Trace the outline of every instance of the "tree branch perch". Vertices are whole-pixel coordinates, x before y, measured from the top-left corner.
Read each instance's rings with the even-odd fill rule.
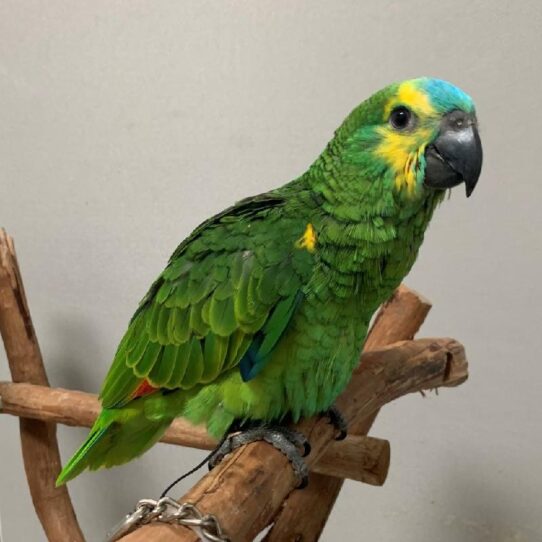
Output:
[[[235,451],[217,467],[200,480],[180,501],[194,503],[201,512],[215,514],[226,533],[235,534],[235,542],[249,542],[270,523],[287,495],[294,489],[296,481],[287,459],[279,452],[264,442],[255,442]],[[364,354],[360,367],[337,402],[338,407],[348,422],[355,424],[368,417],[386,403],[408,393],[444,386],[455,386],[467,379],[467,364],[463,347],[454,339],[425,339],[403,342]],[[195,533],[181,526],[151,524],[142,527],[122,539],[128,542],[143,542],[150,538],[164,542],[195,542],[199,539]],[[333,438],[334,429],[322,417],[301,421],[297,426],[310,440],[313,452],[306,458],[309,469],[313,467]]]
[[[35,420],[20,418],[21,445],[25,469],[34,507],[49,541],[69,540],[71,542],[84,542],[84,538],[77,522],[76,516],[66,487],[56,488],[54,484],[61,465],[56,433],[56,424]],[[30,383],[48,386],[48,381],[27,303],[12,239],[0,228],[0,328],[13,381]]]
[[[75,426],[91,427],[101,408],[97,396],[92,394],[81,392],[22,383],[0,382],[0,412],[20,417]],[[389,468],[389,442],[369,437],[352,436],[342,441],[333,441],[314,468],[318,472],[364,482],[373,485],[383,485]],[[207,450],[213,450],[218,442],[209,437],[204,427],[196,427],[181,419],[176,419],[160,441],[167,443]]]
[[[298,532],[305,542],[317,540],[346,476],[378,486],[384,482],[389,467],[390,449],[387,441],[366,436],[380,406],[407,393],[462,383],[467,377],[467,364],[462,346],[452,339],[429,339],[401,342],[385,347],[387,343],[413,338],[431,306],[421,296],[401,286],[379,313],[367,339],[361,365],[355,372],[349,385],[336,403],[349,423],[350,436],[343,442],[333,441],[334,429],[322,418],[305,419],[295,427],[309,438],[313,449],[306,462],[311,471],[309,489],[291,492],[296,482],[287,460],[280,452],[262,442],[253,443],[237,450],[197,483],[180,501],[194,503],[202,513],[215,513],[225,532],[234,535],[236,542],[248,542],[273,521],[274,525],[265,538],[266,542],[281,542],[299,539]],[[54,481],[60,469],[60,460],[56,438],[56,423],[91,426],[100,409],[97,397],[80,392],[49,388],[47,378],[29,312],[11,238],[0,229],[0,327],[14,383],[0,383],[0,411],[20,417],[21,439],[25,469],[35,508],[48,539],[55,542],[66,540],[84,542],[66,487],[54,488]],[[196,542],[199,536],[179,525],[150,524],[122,538],[128,542],[140,542],[148,540]],[[202,428],[197,428],[180,419],[175,421],[163,438],[164,442],[206,449],[214,448],[215,443]]]
[[[274,519],[272,527],[265,537],[265,542],[281,542],[301,539],[305,542],[312,542],[318,540],[343,484],[343,480],[311,472],[308,487],[303,491],[295,491],[290,494]],[[385,346],[394,342],[413,338],[423,323],[431,307],[430,302],[415,291],[401,285],[381,308],[376,317],[364,345],[364,351]],[[360,422],[349,426],[349,434],[367,435],[378,413],[375,412]],[[306,510],[315,511],[306,515]]]

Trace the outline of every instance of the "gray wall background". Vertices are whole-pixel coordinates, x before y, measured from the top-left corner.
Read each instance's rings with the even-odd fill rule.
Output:
[[[541,191],[540,169],[542,4],[538,1],[287,1],[232,2],[3,0],[0,4],[0,222],[15,238],[34,320],[52,385],[97,392],[131,312],[178,242],[203,219],[240,198],[282,184],[302,172],[318,154],[344,116],[360,101],[389,82],[425,74],[449,79],[467,90],[477,101],[485,152],[484,174],[473,197],[467,201],[459,189],[436,215],[417,263],[407,282],[433,300],[435,306],[422,332],[427,336],[455,336],[466,345],[471,365],[471,380],[460,388],[427,397],[409,396],[385,408],[372,433],[392,440],[393,456],[389,480],[382,489],[347,482],[325,531],[324,541],[348,540],[470,542],[521,542],[542,540],[541,389],[540,333]],[[202,453],[159,444],[141,460],[115,470],[84,475],[69,485],[87,540],[96,542],[139,498],[157,496],[165,483],[200,460]],[[33,511],[23,472],[16,419],[1,416],[0,511],[4,542],[37,541],[45,539]],[[58,428],[63,459],[67,459],[86,434],[84,429]],[[1,352],[0,379],[10,378]],[[179,494],[196,480],[194,476],[179,487]]]

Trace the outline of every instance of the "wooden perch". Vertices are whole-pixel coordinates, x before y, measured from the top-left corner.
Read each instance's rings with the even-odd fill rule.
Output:
[[[296,480],[285,456],[264,442],[256,442],[236,450],[181,498],[179,502],[192,502],[203,513],[212,513],[216,515],[224,531],[235,536],[235,542],[249,542],[271,522],[285,498],[296,485]],[[362,361],[346,390],[337,401],[337,405],[348,422],[358,424],[388,402],[408,393],[444,386],[455,386],[467,379],[467,364],[463,347],[454,339],[425,339],[403,342],[364,354]],[[199,539],[197,534],[181,526],[151,524],[140,528],[122,539],[127,542],[140,542],[149,540],[195,542]],[[334,430],[324,418],[313,418],[302,422],[296,426],[308,437],[312,447],[311,453],[305,460],[311,469],[323,453],[334,435]]]
[[[24,464],[33,503],[48,539],[54,541],[68,540],[72,542],[84,542],[84,538],[78,524],[66,486],[56,489],[54,484],[61,465],[56,433],[56,424],[36,420],[20,418],[21,444]],[[48,382],[26,299],[15,253],[13,242],[3,229],[0,229],[0,328],[13,381],[48,386]]]
[[[311,472],[308,487],[303,491],[293,491],[284,502],[279,513],[275,516],[272,527],[265,537],[265,542],[279,542],[299,540],[310,542],[318,540],[343,484],[344,480]],[[387,303],[383,305],[377,315],[365,343],[364,351],[384,346],[397,341],[414,338],[431,308],[430,302],[415,291],[401,285]],[[349,424],[349,435],[356,433],[362,435],[368,433],[378,413],[375,412],[356,424]],[[307,514],[305,510],[311,510],[312,514]]]
[[[21,383],[0,382],[0,412],[20,417],[75,426],[91,427],[100,410],[100,403],[95,395],[87,393]],[[383,485],[389,468],[389,443],[384,440],[367,437],[352,436],[342,441],[333,441],[314,467],[315,472],[352,479],[374,485]],[[207,433],[204,427],[196,427],[181,419],[176,419],[161,440],[162,442],[208,450],[214,449],[217,443]]]
[[[467,366],[462,345],[451,339],[430,339],[402,342],[383,348],[386,344],[413,337],[431,306],[417,294],[402,286],[381,310],[367,339],[361,365],[337,404],[349,424],[349,437],[343,442],[333,441],[334,430],[324,418],[315,418],[303,421],[295,427],[309,438],[313,450],[306,460],[311,471],[309,489],[291,492],[296,482],[286,457],[264,442],[254,443],[236,450],[192,488],[180,501],[194,503],[202,513],[215,513],[224,531],[234,536],[234,542],[248,542],[273,521],[274,525],[265,538],[265,542],[317,541],[345,477],[379,485],[383,483],[389,466],[390,450],[388,442],[366,436],[379,408],[388,402],[407,393],[444,386],[455,386],[467,379]],[[0,229],[0,327],[14,383],[0,383],[0,411],[20,417],[22,450],[26,473],[35,508],[48,539],[52,542],[84,542],[66,487],[54,488],[54,482],[60,469],[60,460],[56,438],[56,423],[90,426],[100,410],[95,395],[49,388],[27,304],[11,238]],[[198,535],[184,527],[152,523],[122,538],[128,542],[141,542],[149,540],[197,542]],[[162,441],[205,449],[215,445],[202,428],[196,428],[181,420],[176,420]]]
[[[331,477],[346,478],[345,473],[348,474],[348,478],[366,483],[371,485],[380,486],[384,484],[389,470],[390,460],[390,444],[387,440],[366,436],[351,435],[342,441],[331,441],[313,467],[314,472]]]

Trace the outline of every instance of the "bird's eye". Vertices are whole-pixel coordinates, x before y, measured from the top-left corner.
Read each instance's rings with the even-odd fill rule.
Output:
[[[404,130],[411,126],[412,116],[411,111],[407,108],[403,106],[399,106],[394,108],[390,114],[389,121],[392,127],[397,130]]]

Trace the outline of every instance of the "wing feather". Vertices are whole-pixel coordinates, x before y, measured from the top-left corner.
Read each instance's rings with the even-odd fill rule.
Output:
[[[236,235],[236,228],[242,220],[259,220],[285,202],[276,196],[259,196],[251,200],[244,201],[198,227],[175,251],[168,265],[141,302],[120,345],[100,395],[104,407],[110,408],[122,405],[131,400],[141,384],[147,380],[152,387],[167,389],[190,389],[197,385],[211,382],[224,372],[238,366],[245,381],[260,372],[286,328],[302,298],[302,287],[312,266],[312,260],[308,253],[293,255],[294,243],[283,243],[282,255],[274,241],[269,243],[273,254],[267,254],[265,243],[259,240],[251,245],[245,231]]]

